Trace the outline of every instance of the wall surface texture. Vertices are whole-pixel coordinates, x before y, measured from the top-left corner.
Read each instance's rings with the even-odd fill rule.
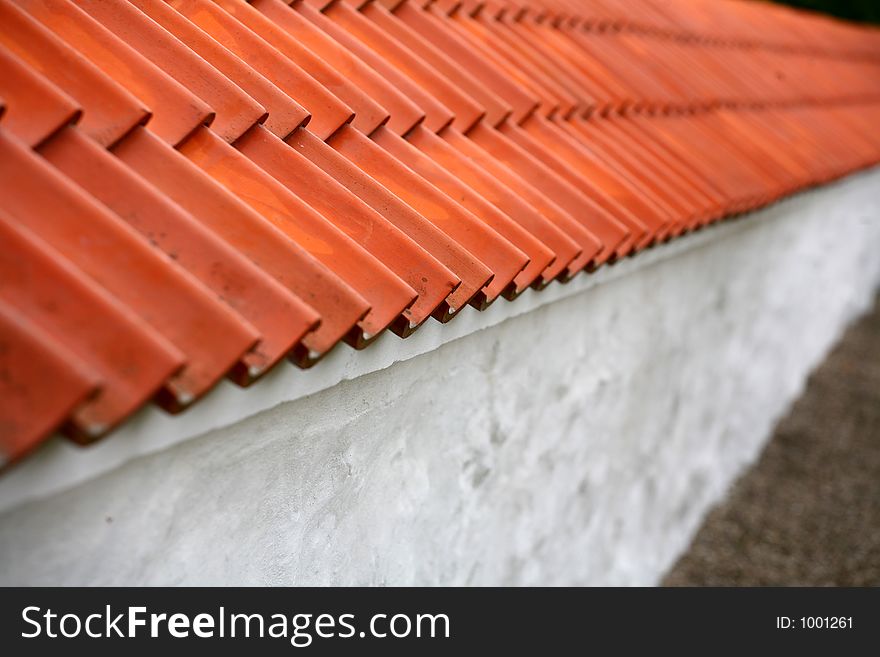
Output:
[[[847,323],[868,307],[880,277],[880,171],[874,171],[798,196],[738,222],[721,237],[411,358],[129,462],[67,490],[17,506],[0,514],[0,584],[655,584],[687,544],[708,508],[720,499],[737,474],[757,456],[769,432]]]

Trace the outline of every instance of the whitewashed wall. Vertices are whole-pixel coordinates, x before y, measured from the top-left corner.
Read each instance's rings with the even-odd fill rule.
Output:
[[[873,170],[613,267],[598,278],[492,306],[486,320],[477,313],[404,341],[385,335],[373,353],[335,355],[311,373],[285,366],[275,379],[245,393],[220,391],[198,412],[218,418],[245,416],[286,398],[291,400],[191,439],[192,419],[141,419],[100,448],[75,453],[58,441],[0,480],[0,584],[654,584],[685,547],[705,513],[761,448],[775,422],[802,388],[806,378],[851,319],[868,307],[880,277],[880,171]],[[358,356],[367,365],[360,377],[350,364]]]

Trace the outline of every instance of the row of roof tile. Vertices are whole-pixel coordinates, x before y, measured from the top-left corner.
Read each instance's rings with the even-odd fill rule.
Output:
[[[362,349],[387,329],[404,338],[431,318],[445,323],[467,305],[480,308],[637,253],[645,248],[877,162],[880,157],[880,40],[876,31],[769,5],[748,2],[633,0],[538,0],[525,3],[415,0],[64,0],[0,0],[0,428],[0,454],[10,464],[59,429],[81,443],[100,438],[151,399],[172,413],[186,408],[225,377],[245,387],[284,359],[309,368],[341,341]]]

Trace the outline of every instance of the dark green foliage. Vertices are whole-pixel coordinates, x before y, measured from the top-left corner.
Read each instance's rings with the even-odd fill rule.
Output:
[[[819,11],[847,19],[865,22],[880,23],[880,1],[876,0],[777,0],[779,3]]]

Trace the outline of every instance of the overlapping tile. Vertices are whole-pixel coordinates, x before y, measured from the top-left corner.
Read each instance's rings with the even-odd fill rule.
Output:
[[[875,30],[763,3],[723,0],[294,0],[0,0],[0,199],[0,329],[3,396],[0,405],[0,450],[5,463],[17,459],[56,429],[82,441],[99,438],[152,398],[170,411],[181,411],[225,376],[245,386],[286,357],[308,368],[342,341],[362,349],[387,328],[403,338],[431,319],[450,322],[468,303],[478,309],[638,253],[651,246],[877,162],[880,157],[880,37]]]

